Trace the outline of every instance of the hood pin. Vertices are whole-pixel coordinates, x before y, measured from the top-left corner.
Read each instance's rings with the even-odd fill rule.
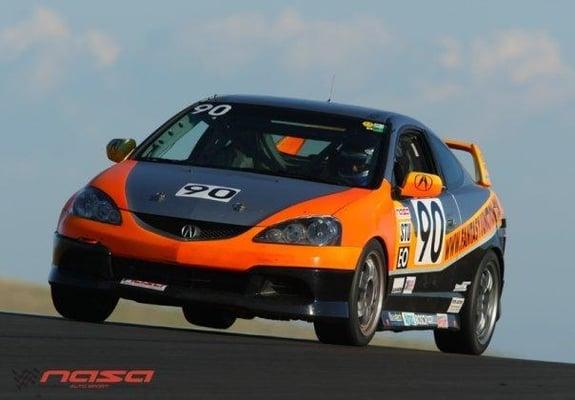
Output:
[[[234,211],[239,212],[244,212],[246,210],[246,206],[244,204],[237,202],[239,203],[234,203],[232,207]]]

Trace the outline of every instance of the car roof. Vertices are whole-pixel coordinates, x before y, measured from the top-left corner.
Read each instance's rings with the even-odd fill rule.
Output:
[[[215,95],[202,101],[210,100],[213,101],[255,105],[285,108],[333,114],[364,119],[371,119],[384,122],[390,119],[395,123],[400,125],[411,124],[425,127],[422,123],[414,119],[401,114],[377,109],[333,102],[292,98],[270,96],[252,95]]]

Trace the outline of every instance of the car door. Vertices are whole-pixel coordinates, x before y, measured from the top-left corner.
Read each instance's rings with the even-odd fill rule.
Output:
[[[439,289],[438,280],[426,275],[444,269],[443,260],[445,248],[445,236],[461,223],[458,207],[454,197],[446,187],[441,194],[434,198],[398,198],[403,215],[397,215],[399,229],[396,252],[397,256],[395,268],[392,273],[396,275],[402,275],[421,274],[419,278],[411,277],[410,281],[414,284],[417,278],[417,291],[435,291]],[[442,176],[431,147],[428,140],[428,134],[421,130],[409,129],[400,134],[397,141],[394,154],[393,183],[396,188],[401,187],[405,179],[410,172],[422,172]],[[408,293],[415,289],[410,287]]]
[[[442,174],[443,180],[448,190],[454,196],[460,216],[461,225],[469,226],[474,216],[490,199],[491,191],[482,185],[478,185],[468,172],[464,168],[457,158],[444,142],[434,135],[430,135],[430,144]],[[442,281],[446,285],[450,285],[451,290],[465,292],[473,277],[478,261],[472,254],[466,255],[458,253],[458,247],[462,244],[457,235],[452,235],[448,240],[448,250],[445,257],[449,258]]]

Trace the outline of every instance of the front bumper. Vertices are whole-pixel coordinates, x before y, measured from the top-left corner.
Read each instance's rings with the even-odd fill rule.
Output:
[[[342,318],[348,318],[348,296],[354,274],[353,270],[307,268],[283,266],[255,266],[245,271],[239,271],[153,262],[116,256],[106,247],[98,243],[90,243],[55,234],[53,263],[49,279],[50,285],[62,285],[109,291],[121,297],[145,303],[180,306],[190,303],[202,303],[233,310],[240,316],[249,317],[257,316],[275,319],[297,319],[308,320]],[[130,286],[121,282],[126,279],[162,284],[154,289]]]

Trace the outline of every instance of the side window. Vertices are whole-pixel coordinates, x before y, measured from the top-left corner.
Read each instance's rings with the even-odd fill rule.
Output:
[[[422,172],[435,174],[436,172],[433,162],[429,154],[427,145],[422,135],[416,132],[402,133],[398,141],[395,151],[394,171],[394,181],[395,185],[402,185],[409,172]]]
[[[442,172],[446,187],[452,190],[459,187],[464,183],[465,173],[459,161],[449,148],[437,137],[431,134],[430,137],[430,143]]]

